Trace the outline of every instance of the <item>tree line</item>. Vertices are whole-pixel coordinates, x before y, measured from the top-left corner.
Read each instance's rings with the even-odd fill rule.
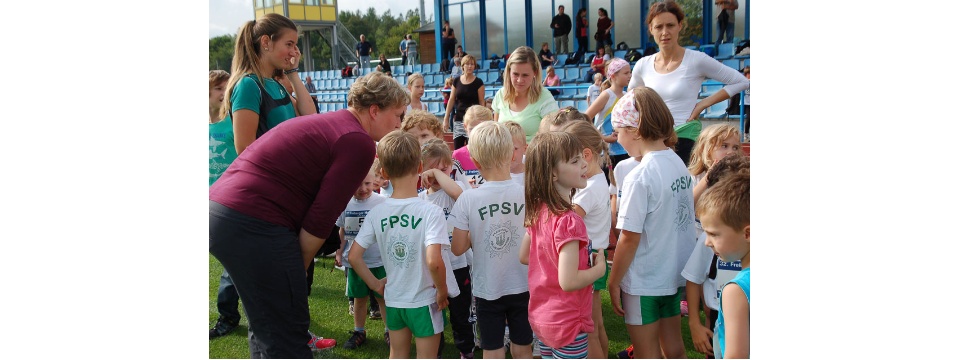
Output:
[[[404,14],[393,15],[389,9],[379,16],[372,6],[364,12],[358,11],[340,11],[338,19],[359,41],[359,35],[364,34],[373,47],[372,58],[377,58],[381,52],[388,58],[400,57],[399,44],[405,34],[413,34],[415,40],[419,41],[418,34],[412,32],[420,27],[419,11],[415,9],[409,10]],[[209,39],[209,68],[230,71],[236,38],[236,34],[219,36]],[[319,31],[304,31],[302,35],[309,38],[311,46],[310,52],[314,62],[313,68],[317,70],[325,70],[332,69],[332,50],[329,45],[320,35]],[[301,52],[306,52],[301,41]],[[301,69],[305,65],[301,61]]]

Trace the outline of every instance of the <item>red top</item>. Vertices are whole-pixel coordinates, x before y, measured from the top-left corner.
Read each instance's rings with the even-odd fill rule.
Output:
[[[323,238],[330,234],[336,220],[369,171],[375,155],[375,143],[351,112],[345,109],[340,111],[297,117],[286,121],[271,129],[244,150],[209,191],[210,200],[242,213],[298,232],[302,228],[314,235]]]

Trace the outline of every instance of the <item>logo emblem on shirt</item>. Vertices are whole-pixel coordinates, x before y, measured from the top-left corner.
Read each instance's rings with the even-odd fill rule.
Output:
[[[388,246],[390,257],[398,268],[404,268],[409,267],[418,256],[418,249],[409,244],[408,241],[409,237],[406,235],[395,235],[391,237],[390,242]]]
[[[691,202],[686,194],[684,194],[679,197],[674,223],[676,226],[676,231],[679,233],[685,231],[686,228],[693,225],[694,221],[693,210],[688,206]]]
[[[513,226],[511,219],[497,224],[491,225],[485,232],[484,236],[486,244],[485,249],[491,258],[496,257],[501,258],[506,254],[511,252],[514,247],[518,246],[516,239],[520,236],[517,231],[517,227]]]

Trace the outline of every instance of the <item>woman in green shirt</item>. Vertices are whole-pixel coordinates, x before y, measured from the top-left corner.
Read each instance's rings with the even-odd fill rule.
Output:
[[[238,155],[249,145],[264,132],[284,121],[299,115],[316,114],[316,107],[308,101],[300,101],[295,111],[287,90],[273,78],[276,73],[283,73],[294,86],[294,92],[298,99],[310,99],[309,92],[299,77],[297,68],[301,55],[297,46],[298,34],[296,25],[289,19],[281,15],[267,14],[259,19],[247,22],[238,32],[230,78],[227,85],[226,103],[221,112],[223,116],[232,115],[236,151]]]
[[[521,46],[511,53],[506,63],[504,72],[509,78],[497,92],[493,100],[492,107],[495,121],[514,121],[520,124],[525,131],[527,143],[531,140],[538,130],[541,119],[549,113],[559,109],[557,102],[552,95],[541,83],[541,67],[537,55],[531,47]]]

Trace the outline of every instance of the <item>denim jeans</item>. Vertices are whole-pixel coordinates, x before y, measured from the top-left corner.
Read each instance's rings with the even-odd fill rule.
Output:
[[[235,286],[228,272],[224,270],[220,278],[220,282],[217,295],[217,307],[220,318],[232,324],[236,324],[240,321],[241,317],[239,310],[239,300],[240,298]]]
[[[361,65],[360,74],[363,75],[369,72],[367,69],[370,67],[370,56],[360,56],[360,61]]]

